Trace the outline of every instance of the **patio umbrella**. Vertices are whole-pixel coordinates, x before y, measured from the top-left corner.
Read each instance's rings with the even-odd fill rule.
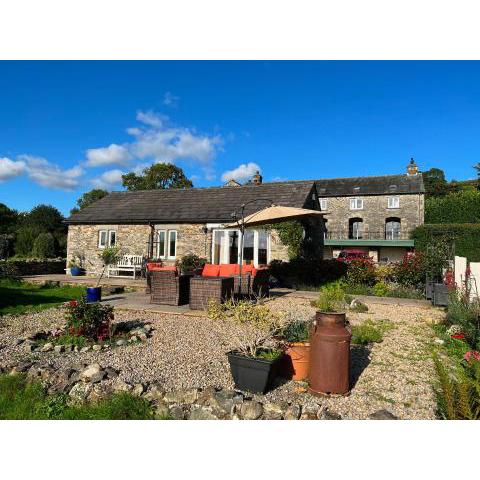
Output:
[[[276,205],[272,205],[249,215],[235,222],[224,226],[227,228],[234,228],[239,226],[244,226],[246,227],[277,223],[307,217],[311,217],[315,216],[319,217],[325,215],[326,212],[314,210],[282,206]]]
[[[240,275],[242,274],[243,254],[243,244],[245,229],[248,227],[269,224],[280,223],[286,221],[309,217],[321,217],[327,213],[315,210],[281,206],[272,204],[272,205],[249,215],[245,217],[243,216],[243,212],[245,205],[242,206],[242,218],[233,223],[225,225],[226,228],[232,228],[239,227],[241,232],[240,243]]]

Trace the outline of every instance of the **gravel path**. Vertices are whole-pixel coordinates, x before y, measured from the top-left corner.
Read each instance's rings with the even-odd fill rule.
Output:
[[[65,369],[70,366],[97,361],[103,366],[109,365],[120,370],[120,378],[131,383],[159,380],[168,389],[214,386],[228,388],[233,387],[225,352],[231,349],[228,332],[223,331],[218,323],[203,317],[190,317],[149,313],[138,313],[116,310],[115,321],[136,320],[151,322],[154,327],[153,336],[143,343],[98,352],[76,353],[40,353],[26,354],[23,346],[15,344],[17,340],[41,329],[59,327],[63,324],[63,312],[59,309],[51,309],[39,313],[0,317],[0,366],[6,366],[20,359],[41,359],[59,369]],[[434,336],[427,322],[438,321],[444,313],[438,310],[426,307],[371,304],[367,314],[352,313],[347,316],[353,325],[368,319],[390,319],[396,327],[385,334],[383,342],[368,348],[352,347],[352,372],[355,383],[350,396],[337,398],[317,398],[305,393],[301,384],[293,382],[285,383],[266,395],[263,401],[302,403],[313,408],[323,405],[346,418],[363,419],[379,409],[386,409],[403,419],[434,419],[435,402],[430,382],[434,379],[433,365],[427,348]],[[293,309],[303,315],[314,315],[308,300],[287,295],[268,302],[271,308],[280,310]]]

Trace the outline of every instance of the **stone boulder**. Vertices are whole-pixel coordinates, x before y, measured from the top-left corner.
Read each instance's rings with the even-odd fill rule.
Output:
[[[91,383],[96,383],[101,381],[106,375],[106,373],[97,362],[92,364],[86,367],[86,369],[82,371],[80,375],[80,379],[84,382]]]
[[[381,409],[373,413],[369,416],[369,419],[376,420],[398,420],[398,417],[393,414],[389,411],[385,409]]]
[[[240,417],[245,420],[254,420],[258,419],[262,416],[263,412],[263,407],[261,403],[254,401],[246,401],[241,405],[240,410]]]

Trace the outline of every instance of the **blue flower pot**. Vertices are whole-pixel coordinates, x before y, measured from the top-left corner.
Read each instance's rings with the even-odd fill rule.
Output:
[[[92,303],[101,301],[101,287],[87,287],[86,297],[87,303]]]
[[[83,269],[79,267],[71,267],[70,270],[71,275],[74,276],[80,276],[84,274],[84,269]]]

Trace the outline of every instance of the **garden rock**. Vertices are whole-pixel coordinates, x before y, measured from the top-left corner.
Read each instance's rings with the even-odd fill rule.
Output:
[[[254,401],[246,401],[241,405],[240,410],[240,415],[242,419],[249,420],[255,420],[261,417],[263,412],[263,407],[261,403]]]
[[[212,411],[212,410],[207,407],[202,406],[198,405],[194,405],[196,406],[193,406],[190,414],[188,418],[190,420],[217,420],[218,418]]]
[[[113,387],[113,391],[116,393],[125,392],[129,392],[133,389],[132,385],[118,378],[114,381]]]
[[[367,305],[359,300],[354,298],[350,304],[350,308],[355,310],[359,310],[361,312],[366,312],[369,310]]]
[[[195,403],[198,398],[199,394],[199,389],[191,389],[189,390],[177,390],[169,392],[164,396],[164,401],[168,403],[182,404],[182,403],[186,404],[190,404]]]
[[[147,400],[151,401],[156,402],[162,401],[165,394],[165,390],[160,383],[156,382],[150,385],[147,392],[146,392],[144,396]]]
[[[122,346],[126,344],[127,343],[124,339],[120,339],[116,341],[116,345],[118,346]]]
[[[307,405],[302,408],[302,412],[300,418],[302,420],[315,420],[319,418],[318,415],[323,410],[321,407],[319,411],[318,405],[314,406],[309,406]]]
[[[86,347],[82,347],[80,351],[81,353],[85,353],[91,350],[91,347],[89,346],[84,346]]]
[[[111,388],[103,383],[98,383],[94,385],[93,385],[91,390],[87,397],[88,401],[95,402],[108,398],[111,394],[112,392]]]
[[[274,403],[265,403],[263,406],[264,414],[265,418],[278,420],[282,418],[286,409],[289,405],[282,405]]]
[[[22,362],[16,365],[12,368],[10,373],[13,374],[18,373],[22,373],[26,372],[32,367],[33,363],[31,362]]]
[[[68,344],[66,345],[65,346],[65,352],[72,352],[73,350],[73,345],[69,344]]]
[[[54,351],[57,353],[62,353],[65,349],[64,345],[57,345],[54,347]]]
[[[285,412],[284,417],[285,420],[297,420],[300,418],[301,412],[301,406],[297,405],[290,405]]]
[[[41,352],[48,352],[53,350],[54,348],[54,347],[53,343],[48,342],[41,348]]]
[[[135,384],[132,390],[132,394],[136,396],[141,396],[143,393],[145,389],[144,385],[141,383]]]
[[[117,377],[118,375],[118,371],[113,368],[109,366],[105,368],[105,371],[108,379],[113,379]]]
[[[101,367],[98,363],[94,363],[89,365],[86,369],[82,371],[80,375],[80,379],[85,382],[96,383],[101,381],[106,375],[106,373]]]
[[[72,402],[77,403],[83,403],[87,398],[93,389],[92,385],[88,383],[78,382],[73,387],[69,392],[69,396]]]
[[[375,412],[369,416],[370,419],[375,420],[398,420],[398,417],[393,414],[389,411],[385,409],[382,409]]]
[[[94,351],[98,351],[102,350],[102,345],[101,345],[96,344],[92,346],[92,350]]]
[[[318,419],[325,420],[342,420],[342,416],[336,413],[331,411],[327,408],[320,408],[318,412],[317,417]]]
[[[170,416],[170,412],[168,407],[165,403],[161,402],[156,405],[155,412],[156,417],[163,418],[169,417]]]
[[[178,420],[184,420],[185,418],[185,413],[184,408],[180,405],[173,405],[173,406],[169,408],[169,414],[173,419]]]

